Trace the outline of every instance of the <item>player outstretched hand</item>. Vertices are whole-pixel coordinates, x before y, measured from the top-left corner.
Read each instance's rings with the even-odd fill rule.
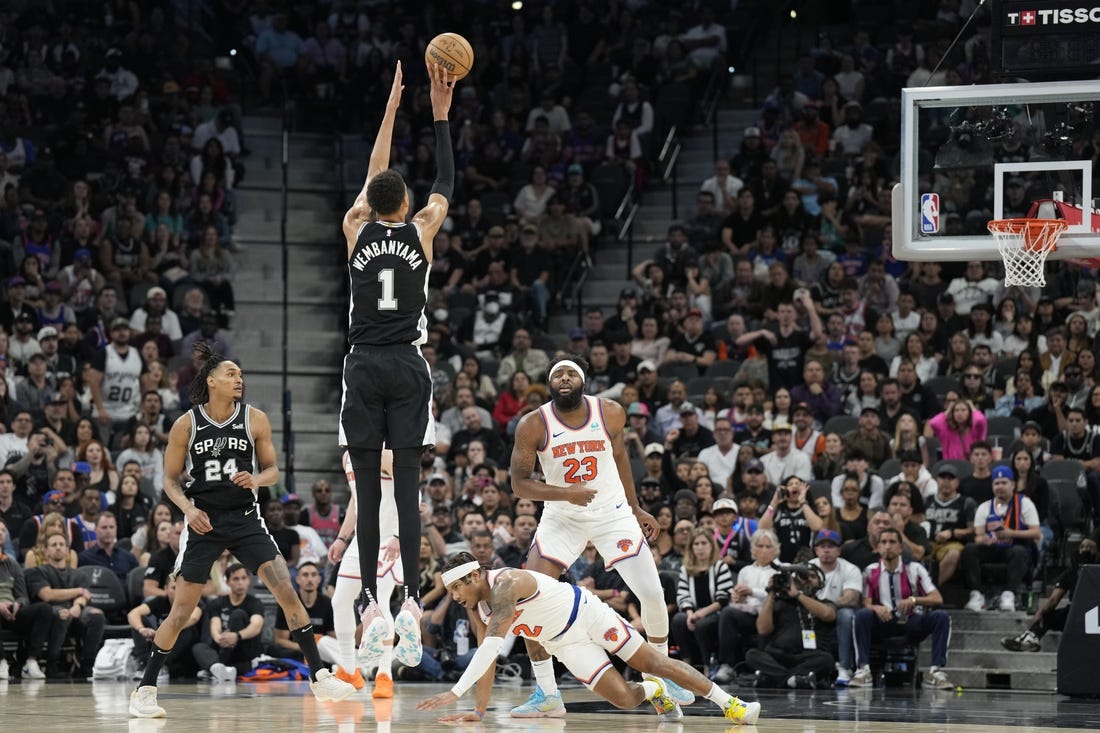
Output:
[[[448,690],[437,694],[423,700],[416,705],[416,710],[429,710],[434,709],[457,702],[458,698],[454,693]]]
[[[204,511],[192,505],[185,513],[187,528],[199,534],[204,534],[212,530],[212,526],[210,522],[208,514]]]
[[[655,541],[661,530],[657,522],[653,516],[639,506],[634,511],[634,515],[640,526],[646,539],[650,541]]]
[[[402,83],[403,77],[401,62],[398,60],[395,71],[389,98],[387,102],[387,108],[391,110],[396,110],[399,106],[404,87]]]
[[[242,488],[251,490],[255,490],[259,488],[259,482],[257,476],[249,472],[243,471],[238,471],[229,479],[236,485]]]
[[[568,493],[568,501],[575,505],[583,507],[587,506],[596,498],[597,490],[586,483],[578,483],[571,488]]]
[[[455,77],[437,64],[429,63],[427,69],[430,81],[430,97],[435,119],[446,119],[451,105],[453,89],[456,82]]]
[[[390,563],[395,562],[399,556],[400,548],[399,539],[396,537],[392,537],[383,545],[383,549],[380,553],[379,560],[383,562]]]
[[[334,564],[340,562],[344,555],[346,548],[346,543],[342,541],[338,542],[334,540],[328,549],[327,554],[328,562]],[[357,541],[353,539],[352,541]]]
[[[455,713],[442,716],[438,718],[438,722],[445,723],[477,723],[482,722],[482,718],[475,711],[468,711],[460,713]]]

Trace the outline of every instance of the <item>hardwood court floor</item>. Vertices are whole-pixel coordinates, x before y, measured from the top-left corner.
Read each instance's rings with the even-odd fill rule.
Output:
[[[1077,701],[1046,693],[966,691],[961,693],[921,690],[797,691],[749,691],[743,696],[763,702],[763,716],[755,728],[740,729],[721,718],[715,706],[702,699],[686,709],[683,723],[659,725],[649,705],[633,711],[617,711],[581,687],[563,690],[570,712],[564,720],[520,720],[507,717],[508,708],[525,699],[531,687],[497,686],[485,722],[456,725],[454,729],[472,731],[496,730],[538,733],[599,731],[603,733],[694,733],[698,731],[766,731],[778,733],[935,733],[987,733],[1100,729],[1100,702]],[[0,682],[0,731],[16,733],[90,733],[127,730],[131,733],[208,731],[214,733],[313,731],[348,733],[352,731],[409,732],[448,730],[451,726],[439,724],[435,712],[416,712],[416,701],[450,686],[420,683],[399,685],[392,701],[373,701],[367,689],[342,703],[317,703],[304,683],[218,684],[180,682],[161,687],[159,698],[170,716],[163,720],[137,720],[126,717],[130,684],[118,682],[84,684]]]

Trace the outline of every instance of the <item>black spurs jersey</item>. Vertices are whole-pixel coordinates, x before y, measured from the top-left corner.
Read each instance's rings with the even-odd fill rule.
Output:
[[[424,313],[430,265],[420,239],[420,232],[415,224],[398,224],[377,221],[365,223],[361,228],[349,262],[351,300],[349,308],[349,338],[351,345],[384,346],[405,344],[420,345],[427,341],[427,319]]]
[[[257,502],[256,494],[232,483],[231,477],[239,471],[256,472],[255,442],[252,436],[248,404],[238,402],[232,415],[222,424],[212,420],[201,405],[191,408],[192,428],[185,468],[191,477],[183,492],[201,509],[244,509]]]

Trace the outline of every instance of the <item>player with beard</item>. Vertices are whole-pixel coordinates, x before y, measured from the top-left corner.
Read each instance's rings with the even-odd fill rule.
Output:
[[[547,376],[552,400],[524,417],[517,427],[510,468],[515,496],[544,502],[544,512],[527,558],[526,569],[558,579],[591,541],[605,561],[605,568],[617,570],[640,604],[644,626],[651,646],[667,656],[669,620],[656,565],[645,538],[655,538],[660,530],[653,517],[639,505],[624,439],[625,411],[617,402],[583,394],[588,363],[579,356],[560,355],[551,362]],[[562,717],[566,712],[557,688],[550,656],[536,640],[525,639],[537,685],[529,701],[512,710],[512,717]],[[695,695],[669,680],[665,688],[676,703],[691,704]],[[537,458],[545,481],[532,478]]]

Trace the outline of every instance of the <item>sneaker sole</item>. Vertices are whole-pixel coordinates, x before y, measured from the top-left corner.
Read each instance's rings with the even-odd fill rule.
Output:
[[[364,633],[358,651],[358,661],[360,667],[369,667],[375,665],[384,653],[384,643],[388,630],[388,625],[383,617],[376,617]]]
[[[312,682],[310,686],[316,699],[321,702],[337,702],[345,700],[355,694],[356,690],[352,685],[347,684],[347,689],[340,696],[329,694],[319,687],[315,688]]]
[[[419,665],[421,660],[423,651],[421,645],[419,624],[410,612],[402,610],[395,619],[394,625],[396,632],[401,638],[394,648],[394,658],[404,666],[415,667]]]
[[[166,712],[162,710],[151,714],[144,714],[132,708],[128,710],[130,717],[142,719],[162,719],[167,717]]]
[[[690,705],[695,702],[696,696],[688,690],[666,680],[665,679],[664,686],[665,693],[679,705]]]
[[[510,713],[510,717],[522,719],[543,718],[561,718],[566,716],[567,710],[563,703],[550,710],[543,711],[525,712],[521,711],[517,712],[519,708],[514,708]]]

